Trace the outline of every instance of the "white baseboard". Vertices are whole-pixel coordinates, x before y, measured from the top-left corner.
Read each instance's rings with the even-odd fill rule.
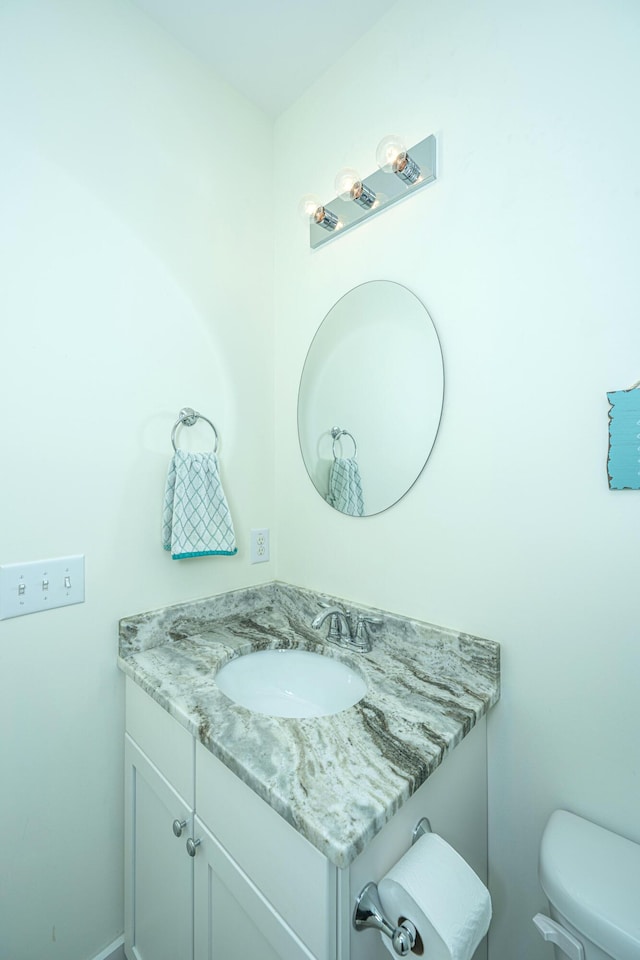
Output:
[[[92,959],[94,960],[126,960],[124,952],[124,936],[120,936],[111,944]]]

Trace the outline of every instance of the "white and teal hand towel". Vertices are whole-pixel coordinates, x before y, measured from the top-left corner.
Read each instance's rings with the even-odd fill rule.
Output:
[[[329,491],[327,499],[331,506],[343,513],[353,516],[364,516],[364,504],[361,479],[357,461],[353,458],[335,458],[331,466],[329,478]]]
[[[171,553],[173,559],[218,555],[233,555],[237,553],[233,524],[220,479],[216,453],[192,453],[176,450],[169,467],[166,485],[163,515],[163,548]]]

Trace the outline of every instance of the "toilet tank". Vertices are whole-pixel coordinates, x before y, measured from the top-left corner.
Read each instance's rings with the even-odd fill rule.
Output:
[[[580,932],[615,960],[638,960],[640,956],[640,845],[566,811],[559,810],[552,814],[542,837],[539,868],[541,885],[550,903]]]

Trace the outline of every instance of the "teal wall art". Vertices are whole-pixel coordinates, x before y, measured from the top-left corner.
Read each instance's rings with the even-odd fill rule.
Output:
[[[610,404],[609,419],[609,449],[607,465],[609,486],[611,490],[632,489],[640,489],[640,381],[628,389],[606,393]]]

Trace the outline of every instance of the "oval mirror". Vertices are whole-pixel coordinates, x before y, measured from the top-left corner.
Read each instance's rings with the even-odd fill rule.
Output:
[[[310,478],[319,494],[334,508],[353,517],[377,514],[397,502],[412,486],[423,469],[433,447],[442,412],[444,385],[442,352],[436,330],[426,308],[414,294],[397,282],[371,281],[352,289],[331,308],[313,339],[302,372],[298,401],[298,430],[302,456]]]

